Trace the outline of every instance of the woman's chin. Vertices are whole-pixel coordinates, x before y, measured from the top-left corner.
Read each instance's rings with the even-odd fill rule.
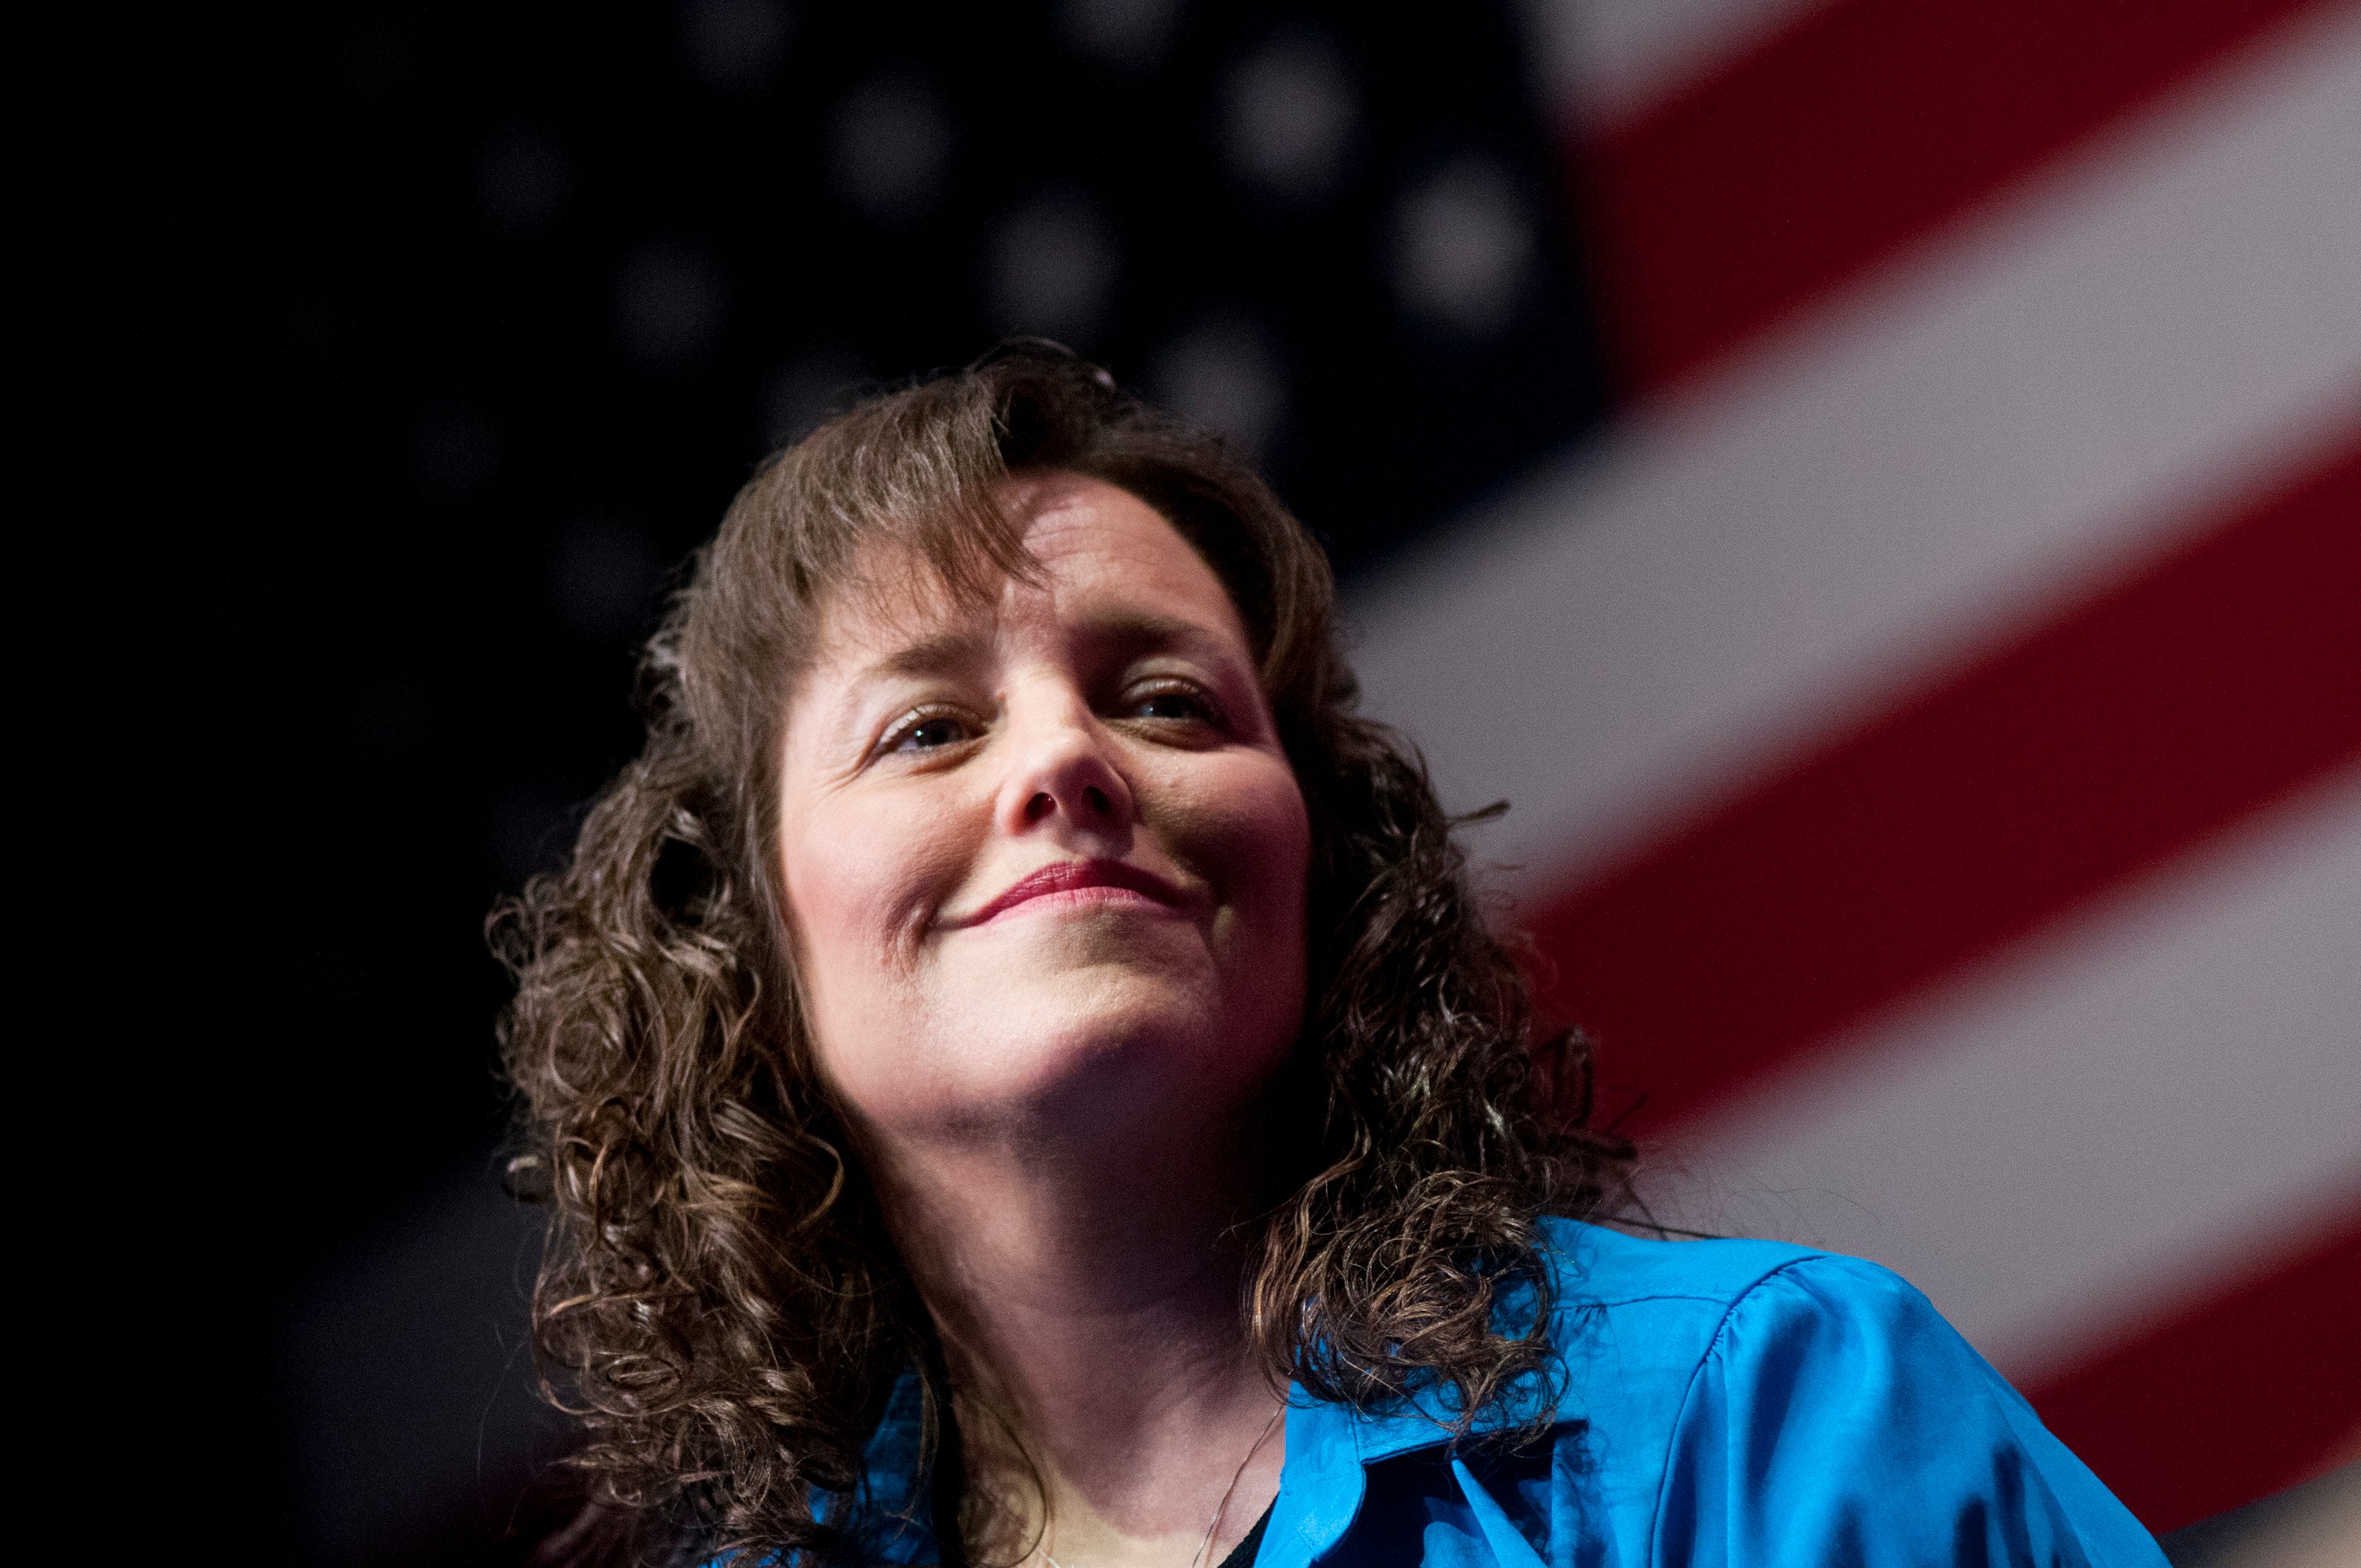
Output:
[[[964,1115],[1030,1129],[1062,1141],[1194,1129],[1200,1121],[1230,1115],[1257,1087],[1284,1048],[1283,1040],[1249,1051],[1223,1014],[1218,995],[1170,982],[1170,977],[1120,971],[1038,978],[1003,992],[991,1018],[970,1018],[962,1030],[938,1033],[936,1040],[958,1053],[961,1083],[947,1099],[963,1102]]]

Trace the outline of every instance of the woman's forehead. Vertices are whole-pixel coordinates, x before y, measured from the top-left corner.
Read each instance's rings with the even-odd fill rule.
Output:
[[[1002,501],[1020,529],[1029,572],[995,572],[986,581],[958,585],[913,542],[881,538],[863,550],[845,581],[823,599],[812,665],[845,672],[894,657],[903,650],[956,640],[993,639],[1018,630],[1100,621],[1190,623],[1245,648],[1244,625],[1224,585],[1198,554],[1158,511],[1125,490],[1100,480],[1063,475],[1012,482]]]

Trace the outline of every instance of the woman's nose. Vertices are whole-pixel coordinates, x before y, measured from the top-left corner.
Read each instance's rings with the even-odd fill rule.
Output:
[[[1068,828],[1104,832],[1122,832],[1132,823],[1134,805],[1131,789],[1110,750],[1111,738],[1082,701],[1071,699],[1041,703],[1029,713],[1010,715],[1016,763],[1004,789],[1001,813],[1005,830],[1020,834],[1060,818]]]

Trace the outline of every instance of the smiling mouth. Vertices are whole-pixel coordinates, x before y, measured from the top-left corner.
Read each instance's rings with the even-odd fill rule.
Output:
[[[1043,903],[1068,906],[1143,904],[1180,908],[1187,902],[1180,890],[1163,879],[1115,860],[1061,861],[1025,876],[971,916],[955,923],[961,926],[980,926],[1020,906]]]

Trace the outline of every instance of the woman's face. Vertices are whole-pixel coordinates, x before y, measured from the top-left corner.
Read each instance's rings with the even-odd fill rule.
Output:
[[[944,592],[839,596],[823,618],[816,657],[790,698],[781,774],[779,849],[801,983],[821,1069],[872,1134],[891,1141],[1054,1134],[1062,1141],[1187,1133],[1237,1115],[1293,1040],[1303,1000],[1309,827],[1301,795],[1275,732],[1243,625],[1218,578],[1159,514],[1122,488],[1077,476],[1014,480],[1005,497],[1045,574],[1036,585],[1005,581],[994,604],[969,608]],[[866,575],[888,582],[913,561],[884,561]]]

